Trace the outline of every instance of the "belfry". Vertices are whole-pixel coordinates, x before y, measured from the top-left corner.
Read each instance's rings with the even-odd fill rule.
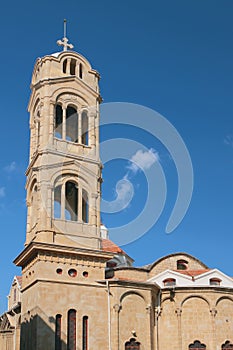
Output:
[[[64,34],[63,40],[57,42],[64,47],[63,51],[37,59],[32,76],[31,93],[29,104],[31,138],[30,139],[30,160],[26,175],[27,202],[28,210],[25,248],[15,261],[16,265],[22,267],[22,310],[21,349],[61,349],[62,343],[68,343],[69,349],[76,349],[76,310],[79,310],[81,318],[87,324],[90,314],[85,310],[81,311],[81,303],[92,310],[94,317],[93,300],[98,303],[98,295],[107,293],[103,287],[95,291],[96,280],[104,280],[106,261],[113,257],[113,253],[102,250],[100,215],[101,169],[99,154],[99,104],[101,100],[98,83],[99,75],[82,55],[67,49],[72,47]],[[55,342],[54,331],[56,335],[56,347]],[[69,326],[67,331],[67,321]]]

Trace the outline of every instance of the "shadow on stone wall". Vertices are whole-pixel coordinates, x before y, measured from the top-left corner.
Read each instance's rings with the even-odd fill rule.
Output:
[[[22,320],[21,324],[20,345],[20,350],[67,350],[67,346],[66,342],[59,340],[55,333],[55,317],[49,317],[43,313],[43,311],[37,308],[37,310],[33,310],[29,316],[28,314],[27,320]],[[63,340],[65,338],[63,334],[62,336]]]

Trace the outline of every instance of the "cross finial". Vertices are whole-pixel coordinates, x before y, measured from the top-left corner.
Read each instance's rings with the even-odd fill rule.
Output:
[[[74,47],[73,45],[68,43],[68,38],[66,36],[67,26],[67,22],[65,18],[64,20],[64,36],[62,40],[58,40],[57,43],[59,46],[63,46],[63,51],[67,51],[68,48],[71,49],[75,48]]]

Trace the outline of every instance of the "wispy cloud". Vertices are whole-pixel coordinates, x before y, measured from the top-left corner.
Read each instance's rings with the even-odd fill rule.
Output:
[[[101,207],[102,211],[106,213],[115,213],[125,209],[130,205],[130,203],[134,196],[135,191],[134,186],[131,181],[137,175],[138,171],[142,171],[149,170],[153,164],[159,161],[159,154],[154,149],[150,149],[145,151],[143,150],[139,150],[130,158],[129,163],[126,167],[126,173],[123,178],[118,181],[114,190],[115,194],[115,199],[112,201],[105,201],[102,197]],[[140,185],[136,185],[136,189],[137,187]]]
[[[121,208],[124,209],[128,204],[132,198],[134,193],[134,190],[132,184],[128,181],[129,180],[125,177],[118,182],[116,188],[117,202],[121,203]]]
[[[15,161],[12,161],[9,165],[5,166],[4,169],[7,173],[11,173],[15,171],[17,166]]]
[[[150,169],[152,165],[158,161],[159,161],[159,154],[152,148],[147,151],[139,150],[132,156],[130,160],[130,164],[126,168],[130,170],[135,174],[140,170],[144,171]]]
[[[0,198],[6,197],[5,196],[5,187],[0,187]]]
[[[230,134],[226,136],[224,140],[224,143],[229,146],[233,147],[233,134]]]
[[[115,200],[109,202],[102,199],[102,211],[106,213],[114,213],[118,212],[127,208],[134,195],[134,189],[132,183],[128,180],[126,176],[125,177],[119,180],[116,185],[115,192]]]

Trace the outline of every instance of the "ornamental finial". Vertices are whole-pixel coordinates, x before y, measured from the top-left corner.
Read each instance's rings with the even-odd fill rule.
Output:
[[[68,20],[64,19],[64,36],[62,40],[59,40],[57,41],[57,45],[62,46],[63,46],[63,51],[67,51],[67,49],[73,49],[74,47],[73,45],[68,43],[68,38],[66,37],[67,27],[67,21]]]

